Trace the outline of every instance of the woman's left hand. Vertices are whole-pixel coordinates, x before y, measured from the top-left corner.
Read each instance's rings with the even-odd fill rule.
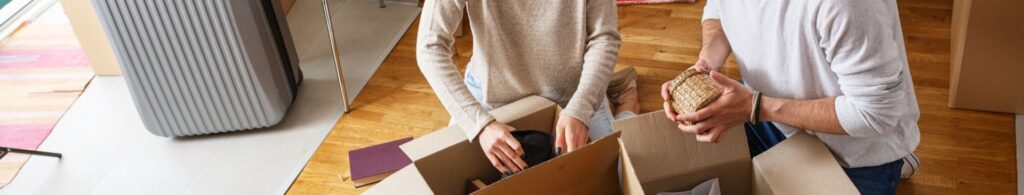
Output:
[[[567,153],[575,150],[581,148],[589,142],[589,129],[583,122],[573,117],[565,115],[561,115],[558,120],[556,126],[556,135],[555,146],[562,152]]]

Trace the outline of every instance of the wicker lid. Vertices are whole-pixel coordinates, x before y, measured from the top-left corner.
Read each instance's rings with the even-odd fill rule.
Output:
[[[715,100],[721,95],[722,91],[711,79],[707,72],[700,72],[692,68],[683,72],[673,80],[671,81],[669,90],[672,96],[671,105],[676,112],[680,114],[684,114],[694,112],[706,106]]]

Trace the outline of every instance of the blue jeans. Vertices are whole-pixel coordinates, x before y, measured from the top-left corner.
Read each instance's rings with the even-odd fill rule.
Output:
[[[901,170],[903,165],[903,160],[900,159],[893,162],[871,167],[849,168],[843,168],[847,175],[862,194],[869,195],[884,195],[895,194],[900,177]],[[756,125],[749,123],[744,123],[748,140],[751,156],[755,156],[767,150],[780,142],[786,138],[776,126],[770,122],[762,122]]]
[[[597,109],[592,117],[588,128],[590,140],[596,140],[608,135],[612,132],[612,121],[615,119],[619,119],[634,116],[636,113],[628,112],[623,112],[613,116],[607,101],[602,101],[602,104]],[[480,87],[480,83],[475,77],[470,74],[466,74],[465,77],[464,82],[475,99],[483,105],[485,109],[489,111],[493,109],[491,106],[486,104],[483,100],[482,88]],[[454,118],[449,122],[449,126],[454,125],[455,121]],[[471,72],[467,70],[466,73]]]

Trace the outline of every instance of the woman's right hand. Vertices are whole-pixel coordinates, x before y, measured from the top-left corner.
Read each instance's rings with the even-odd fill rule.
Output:
[[[510,133],[515,128],[497,121],[492,121],[482,129],[482,131],[478,136],[478,141],[486,156],[494,167],[503,173],[507,174],[512,173],[517,173],[525,169],[527,166],[526,162],[522,159],[524,152],[520,144]]]

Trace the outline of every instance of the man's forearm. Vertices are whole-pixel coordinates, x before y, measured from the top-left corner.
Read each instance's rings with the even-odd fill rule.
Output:
[[[699,54],[699,58],[704,60],[710,70],[718,70],[725,62],[731,52],[731,48],[728,42],[728,40],[722,28],[720,20],[716,19],[710,19],[702,22],[702,47]]]
[[[770,121],[785,124],[799,128],[812,131],[831,134],[847,135],[847,133],[842,127],[835,112],[835,97],[810,100],[795,100],[769,97],[765,96],[762,100],[761,109],[759,114],[762,121]]]

